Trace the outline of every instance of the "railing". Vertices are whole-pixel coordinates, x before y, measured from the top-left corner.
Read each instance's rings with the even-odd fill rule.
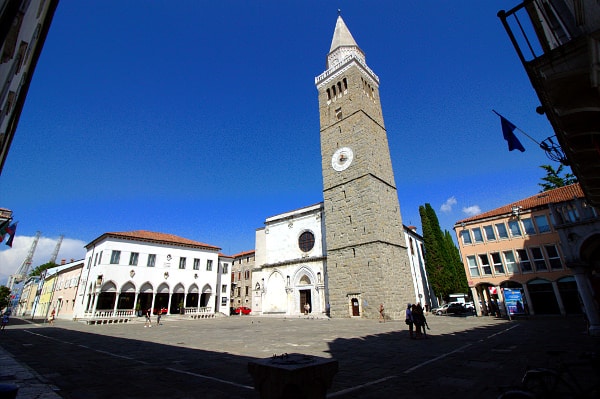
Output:
[[[200,314],[207,314],[212,313],[212,307],[199,307],[201,308],[193,307],[185,307],[183,312],[187,315]]]
[[[95,312],[87,311],[83,314],[85,318],[111,318],[126,317],[130,317],[134,316],[134,310],[132,309],[123,310],[121,309],[116,311],[112,309],[108,310],[109,309],[97,309]]]
[[[559,8],[555,7],[551,2],[542,2],[538,0],[526,0],[508,11],[501,10],[497,14],[501,21],[522,63],[525,64],[570,41],[579,34],[572,17]],[[524,54],[523,47],[527,50],[529,54]]]

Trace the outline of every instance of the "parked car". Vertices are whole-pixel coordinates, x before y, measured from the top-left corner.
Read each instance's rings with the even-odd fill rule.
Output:
[[[252,310],[250,308],[243,306],[242,306],[235,309],[235,313],[238,314],[248,315],[250,314]]]
[[[472,302],[466,302],[464,305],[467,310],[473,311],[475,310],[474,305],[474,303]]]
[[[438,308],[433,309],[432,312],[433,313],[437,315],[457,314],[461,314],[466,312],[467,311],[465,307],[462,303],[454,302],[455,303],[446,304]]]

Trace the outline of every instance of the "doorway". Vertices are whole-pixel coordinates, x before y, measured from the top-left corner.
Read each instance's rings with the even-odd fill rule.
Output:
[[[300,295],[300,312],[302,315],[305,311],[305,307],[304,307],[307,303],[310,307],[308,313],[312,312],[311,296],[311,292],[310,288],[305,290],[301,290],[299,291]]]
[[[352,316],[360,316],[359,302],[358,298],[353,298],[351,299],[352,311]]]

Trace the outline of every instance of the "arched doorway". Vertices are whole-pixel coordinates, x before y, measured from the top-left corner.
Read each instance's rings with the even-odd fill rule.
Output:
[[[212,294],[212,290],[211,285],[207,284],[202,288],[202,293],[200,297],[200,307],[204,307],[208,306],[210,302],[210,298]]]
[[[144,313],[152,307],[153,295],[153,286],[147,282],[142,285],[140,289],[140,293],[138,299],[139,309]],[[137,310],[137,303],[136,308]]]
[[[117,305],[117,309],[125,309],[130,310],[134,309],[135,303],[134,305],[135,295],[135,285],[131,282],[127,282],[122,286],[120,295],[119,296]]]
[[[194,283],[189,287],[187,296],[186,297],[185,306],[188,307],[198,307],[199,299],[199,291],[198,286]]]
[[[305,274],[300,279],[298,284],[299,300],[300,307],[299,310],[300,313],[311,313],[313,309],[312,307],[311,288],[310,289],[311,282],[310,278]]]
[[[558,288],[563,304],[566,314],[582,314],[582,307],[580,301],[577,284],[575,278],[572,276],[568,276],[558,280],[557,283]]]
[[[185,302],[184,304],[185,294],[184,286],[180,283],[174,287],[173,292],[171,299],[171,307],[170,312],[175,313],[184,314]]]
[[[102,286],[101,291],[98,297],[96,309],[99,310],[112,310],[114,307],[117,291],[116,286],[112,281],[106,283]]]
[[[155,299],[154,304],[153,314],[165,313],[165,310],[168,309],[169,301],[169,287],[167,283],[163,282],[158,286]]]
[[[528,281],[527,286],[532,303],[530,304],[536,314],[560,314],[558,303],[551,282],[540,278]]]

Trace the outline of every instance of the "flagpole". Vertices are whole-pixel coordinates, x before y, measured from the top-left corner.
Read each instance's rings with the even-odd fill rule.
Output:
[[[517,130],[523,134],[538,145],[539,146],[543,148],[540,142],[539,142],[533,138],[521,129],[519,127],[515,126],[516,130]],[[493,109],[492,108],[492,112],[494,112],[494,113],[502,118],[507,119],[500,114],[498,112]]]

